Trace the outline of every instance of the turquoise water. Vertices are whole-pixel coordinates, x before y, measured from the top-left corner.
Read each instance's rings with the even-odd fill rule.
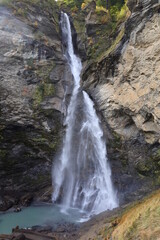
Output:
[[[22,210],[22,211],[17,213],[13,212],[3,213],[5,214],[0,214],[0,234],[8,234],[12,233],[12,228],[18,226],[21,228],[30,228],[30,227],[39,225],[40,226],[56,226],[56,224],[59,224],[64,222],[71,223],[75,223],[80,221],[82,216],[82,213],[75,209],[71,209],[66,213],[61,212],[59,206],[55,206],[48,205],[44,206],[31,206]]]

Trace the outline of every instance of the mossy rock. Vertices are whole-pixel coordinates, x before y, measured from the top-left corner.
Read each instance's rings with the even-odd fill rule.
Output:
[[[143,162],[139,162],[138,164],[137,162],[136,169],[140,174],[141,174],[145,176],[147,176],[151,173],[152,167],[150,165]]]
[[[50,75],[51,71],[55,68],[56,64],[54,61],[52,64],[46,65],[39,67],[36,71],[36,75],[37,73],[38,78],[40,78],[40,80],[46,83],[50,83]]]
[[[113,138],[114,136],[113,145],[115,148],[121,148],[122,146],[122,140],[120,135],[119,135],[115,132],[113,132]]]
[[[38,175],[30,177],[26,176],[24,177],[23,181],[24,181],[31,187],[35,186],[34,187],[40,186],[43,187],[46,185],[48,185],[49,182],[51,182],[51,176],[49,175],[38,174]]]
[[[34,147],[38,147],[42,150],[46,152],[47,155],[51,155],[57,150],[59,143],[59,137],[57,136],[55,137],[53,138],[55,139],[50,140],[52,139],[42,138],[43,137],[39,138],[34,138],[31,140],[34,146]]]
[[[7,154],[7,150],[1,150],[0,148],[0,159],[4,159],[5,158]]]
[[[158,176],[155,180],[155,184],[156,186],[160,186],[160,173],[159,171]]]
[[[54,96],[55,92],[55,89],[53,84],[49,83],[41,83],[40,85],[36,87],[33,97],[33,106],[35,107],[39,106],[41,102],[46,98],[44,97],[49,97]]]
[[[151,159],[155,162],[159,162],[160,160],[160,149],[159,149],[153,154],[155,155],[151,156]]]
[[[8,6],[14,1],[12,0],[0,0],[0,7],[1,5],[4,6]]]
[[[103,54],[99,57],[97,59],[98,62],[100,62],[105,58],[109,56],[109,53],[110,55],[113,51],[114,52],[118,45],[120,43],[124,36],[125,32],[125,28],[123,27],[116,38],[113,42],[109,49],[108,48],[106,52],[103,51]]]

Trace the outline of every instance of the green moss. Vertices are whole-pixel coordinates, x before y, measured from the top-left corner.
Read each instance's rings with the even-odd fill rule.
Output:
[[[117,16],[117,21],[125,21],[127,17],[130,13],[130,12],[128,8],[126,3],[121,9]]]
[[[57,144],[56,142],[54,143],[50,143],[49,147],[54,150],[56,148]]]
[[[100,62],[105,58],[108,57],[109,54],[115,50],[118,44],[119,44],[123,37],[125,32],[125,28],[123,27],[115,40],[114,42],[113,40],[113,43],[109,49],[105,52],[97,59],[99,63]]]
[[[81,34],[84,33],[85,35],[85,23],[83,17],[82,20],[75,18],[74,21],[74,26],[76,30],[76,32]]]
[[[50,96],[54,95],[55,91],[54,86],[53,84],[44,84],[44,96]]]
[[[5,150],[0,150],[0,158],[2,158],[2,159],[6,157],[7,153],[7,151]]]
[[[57,136],[54,140],[54,142],[51,142],[49,145],[49,146],[51,150],[56,151],[60,143],[60,137]]]
[[[56,65],[54,62],[53,63],[49,65],[41,66],[36,72],[37,76],[41,79],[40,80],[46,83],[49,83],[50,81],[50,74],[52,70],[53,70]]]
[[[34,187],[40,186],[42,187],[46,185],[47,182],[47,185],[50,180],[51,182],[51,177],[50,175],[38,174],[38,175],[31,177],[33,178],[26,176],[24,177],[23,182],[27,183],[27,185],[32,187],[36,186]]]
[[[43,138],[33,138],[32,141],[38,143],[46,143],[47,139]]]
[[[158,162],[156,161],[160,161],[160,149],[158,149],[151,158],[154,160],[152,161]]]
[[[12,0],[0,0],[0,5],[10,5],[12,2]]]
[[[17,9],[15,9],[14,14],[20,16],[21,16],[26,18],[27,14],[27,10],[25,8],[21,8],[21,7]]]
[[[35,91],[34,94],[33,98],[34,102],[33,103],[34,107],[36,107],[42,102],[43,98],[43,91],[42,91],[40,86],[38,86]]]
[[[50,179],[52,178],[50,176],[46,176],[39,174],[37,177],[37,183],[44,183],[46,180],[48,183],[49,178]]]
[[[160,184],[160,176],[159,178],[160,174],[160,149],[158,149],[149,157],[151,158],[147,159],[147,161],[152,168],[153,186],[154,185],[159,186]]]
[[[100,61],[105,57],[107,57],[116,47],[123,37],[124,35],[124,29],[123,27],[117,37],[117,32],[118,32],[123,21],[124,22],[129,16],[129,11],[127,5],[123,3],[121,6],[117,7],[117,11],[113,11],[115,6],[112,6],[113,8],[112,10],[110,6],[110,11],[107,11],[105,7],[103,6],[97,1],[97,5],[96,10],[92,13],[91,20],[93,16],[93,18],[94,24],[90,27],[93,28],[93,32],[89,30],[90,26],[89,25],[87,30],[85,24],[86,22],[83,20],[86,18],[86,14],[89,12],[85,12],[85,8],[82,7],[82,11],[78,11],[78,13],[72,13],[72,14],[74,25],[78,34],[79,34],[81,39],[81,43],[84,43],[87,48],[87,52],[88,60],[92,62],[93,61],[95,62]],[[86,29],[88,33],[88,37],[87,39]],[[85,1],[84,6],[87,5]],[[115,5],[115,3],[111,4]]]
[[[45,83],[41,83],[35,90],[33,97],[33,106],[35,107],[39,106],[42,101],[43,101],[45,97],[49,97],[54,95],[55,91],[54,86],[53,84]]]
[[[27,60],[27,64],[29,68],[34,69],[34,60],[35,59],[31,58]]]
[[[155,180],[154,184],[157,186],[160,186],[160,172],[158,172],[158,176]]]
[[[128,165],[128,158],[127,158],[124,156],[121,157],[121,162],[123,167],[127,167]]]
[[[45,151],[48,151],[49,153],[53,153],[53,150],[56,150],[59,143],[57,134],[55,138],[54,136],[54,140],[52,140],[49,138],[47,138],[48,136],[45,138],[42,137],[34,138],[30,141],[32,141],[35,143],[33,144],[40,145],[42,147],[43,144]],[[55,135],[54,133],[53,135]]]
[[[143,175],[147,175],[146,176],[151,172],[152,168],[152,167],[145,163],[141,162],[139,162],[138,164],[137,162],[136,168],[139,173]]]
[[[43,40],[45,36],[41,31],[37,30],[35,34],[34,32],[34,36],[36,40],[42,41]]]
[[[0,131],[1,131],[5,129],[5,125],[0,125]],[[1,113],[1,109],[0,111]]]
[[[34,133],[30,136],[28,137],[27,141],[27,145],[30,145],[31,148],[39,151],[39,149],[40,149],[46,153],[46,155],[50,156],[54,154],[58,148],[59,145],[61,141],[60,132],[61,132],[59,123],[55,125],[55,130],[48,133],[44,131],[42,129],[38,132]],[[53,118],[55,116],[52,116],[52,120]]]
[[[115,132],[113,132],[114,140],[116,148],[117,147],[121,147],[122,143],[121,142],[121,136]]]

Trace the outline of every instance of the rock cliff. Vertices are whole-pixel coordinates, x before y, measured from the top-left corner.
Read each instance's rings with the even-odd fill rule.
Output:
[[[33,200],[39,199],[50,202],[52,189],[51,182],[51,172],[53,156],[56,154],[61,143],[63,116],[65,112],[65,107],[63,103],[65,88],[69,86],[72,79],[65,62],[62,51],[61,44],[61,36],[59,32],[59,13],[57,5],[48,1],[41,1],[40,4],[36,4],[32,1],[13,1],[8,6],[0,6],[0,60],[1,64],[0,71],[0,167],[1,171],[0,176],[0,210],[5,210],[9,208],[13,205],[20,204],[27,205]],[[68,89],[65,95],[70,94]]]
[[[102,113],[104,120],[108,125],[113,134],[112,139],[108,144],[108,150],[113,170],[114,180],[119,190],[126,194],[125,198],[130,199],[134,198],[139,190],[138,195],[149,190],[148,185],[152,189],[160,184],[159,180],[160,168],[159,170],[160,128],[160,124],[159,106],[160,102],[159,95],[160,88],[159,81],[159,62],[160,58],[159,54],[160,44],[159,40],[160,28],[160,14],[159,16],[160,5],[158,1],[132,1],[128,0],[128,6],[130,11],[130,15],[127,20],[118,26],[117,33],[112,39],[112,43],[109,47],[103,48],[103,53],[98,58],[94,58],[85,65],[82,75],[83,86],[94,100],[96,102],[98,111]]]
[[[159,60],[159,36],[160,32],[159,13],[158,14],[159,4],[154,3],[157,1],[141,1],[137,2],[137,6],[133,7],[133,3],[129,2],[128,4],[132,12],[131,16],[125,25],[124,35],[122,38],[122,42],[119,43],[120,46],[116,45],[111,53],[106,52],[97,63],[96,73],[97,73],[96,77],[90,75],[91,80],[86,78],[86,71],[83,78],[86,85],[93,85],[93,90],[105,118],[109,124],[118,134],[122,135],[125,139],[134,138],[138,136],[142,132],[147,143],[152,144],[159,141],[160,136],[159,133],[159,105],[158,90],[159,86],[158,82],[159,76],[158,64]],[[114,54],[115,59],[112,59]],[[94,77],[94,81],[91,79]],[[108,63],[109,66],[105,65]]]

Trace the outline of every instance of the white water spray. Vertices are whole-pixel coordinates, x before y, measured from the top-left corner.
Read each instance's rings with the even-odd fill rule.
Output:
[[[66,52],[65,54],[69,64],[74,80],[74,86],[69,106],[65,123],[66,125],[66,136],[65,134],[63,149],[60,157],[54,167],[53,172],[53,182],[54,190],[52,198],[53,202],[56,202],[59,198],[65,210],[72,207],[88,212],[89,215],[100,213],[108,209],[112,209],[118,206],[118,202],[115,191],[114,191],[111,179],[111,170],[109,166],[107,157],[106,144],[103,138],[103,132],[100,125],[100,122],[96,114],[93,103],[86,92],[80,90],[80,75],[82,67],[81,61],[74,53],[71,29],[69,18],[66,13],[61,13],[61,21],[62,35],[66,42]]]

